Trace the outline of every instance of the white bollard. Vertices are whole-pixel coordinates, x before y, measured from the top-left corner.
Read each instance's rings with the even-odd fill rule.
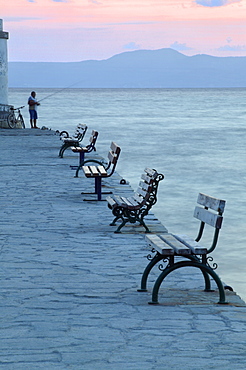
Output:
[[[8,66],[7,45],[7,41],[9,36],[8,33],[3,31],[3,21],[4,20],[0,19],[0,104],[7,105],[8,103]]]

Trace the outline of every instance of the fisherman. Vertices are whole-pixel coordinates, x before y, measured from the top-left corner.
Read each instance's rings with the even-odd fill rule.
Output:
[[[29,110],[30,118],[30,122],[31,128],[37,128],[38,130],[37,123],[38,116],[37,113],[37,106],[41,104],[36,100],[36,92],[32,90],[31,95],[28,99]]]

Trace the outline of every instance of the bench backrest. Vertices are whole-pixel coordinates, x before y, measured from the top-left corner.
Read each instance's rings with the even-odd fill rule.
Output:
[[[111,170],[111,172],[109,172],[108,177],[112,175],[114,172],[117,162],[118,161],[121,150],[121,149],[115,142],[111,142],[109,154],[108,152],[108,159],[109,161],[107,167],[104,169],[107,171]]]
[[[76,129],[75,132],[74,137],[78,139],[78,141],[82,141],[84,137],[87,130],[87,125],[85,124],[79,124]]]
[[[205,225],[207,224],[215,228],[213,240],[210,249],[208,249],[208,253],[211,253],[215,248],[218,240],[219,232],[222,226],[223,216],[222,217],[225,207],[225,201],[220,199],[216,198],[201,193],[200,192],[198,196],[197,203],[202,206],[196,206],[194,212],[194,217],[201,221],[200,227],[196,241],[198,242],[202,237]]]
[[[91,152],[92,150],[96,151],[95,145],[98,137],[98,131],[92,130],[92,131],[89,141],[90,143],[86,146],[88,150],[88,152]]]
[[[141,177],[141,181],[139,182],[139,186],[137,190],[134,195],[134,198],[137,200],[141,207],[146,206],[146,210],[149,210],[157,201],[157,193],[159,182],[160,181],[164,179],[164,175],[158,173],[155,169],[145,168],[145,172]]]
[[[87,130],[87,125],[85,124],[78,124],[75,129],[75,131],[73,135],[71,136],[81,141],[83,139],[85,134]],[[68,132],[64,130],[60,134],[60,139],[63,140],[67,138],[71,137]]]

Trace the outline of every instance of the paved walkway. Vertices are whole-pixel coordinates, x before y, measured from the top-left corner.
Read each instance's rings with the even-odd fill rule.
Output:
[[[70,165],[77,165],[78,157],[68,149],[63,159],[57,158],[61,140],[52,131],[28,130],[0,130],[1,157],[0,161],[1,175],[0,187],[1,207],[0,225],[1,229],[0,342],[0,369],[41,369],[118,370],[191,369],[246,369],[246,306],[235,293],[227,292],[229,305],[217,305],[218,293],[204,293],[202,277],[195,269],[183,269],[172,274],[162,286],[159,306],[151,306],[146,303],[150,300],[150,293],[137,293],[142,272],[148,261],[144,257],[148,254],[142,227],[124,227],[122,234],[113,234],[114,227],[108,226],[112,219],[112,215],[105,202],[84,201],[80,191],[93,189],[93,182],[84,178],[74,178]],[[106,182],[105,187],[119,193],[132,191],[128,185],[120,185],[120,175],[116,174]],[[147,223],[153,232],[165,231],[165,227],[151,214]]]

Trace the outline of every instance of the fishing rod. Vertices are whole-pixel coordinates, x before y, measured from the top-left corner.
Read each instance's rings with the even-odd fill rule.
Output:
[[[39,103],[44,100],[52,96],[65,90],[74,86],[78,84],[82,81],[84,80],[79,80],[81,81],[77,81],[77,82],[67,86],[54,92],[54,93],[48,95],[41,99],[36,102]],[[22,108],[26,107],[24,106],[22,107],[20,108]]]
[[[72,84],[61,89],[58,89],[60,90],[53,92],[55,93],[50,94],[43,98],[37,101],[37,103],[39,103],[44,100],[52,96],[65,90],[74,86],[80,82],[82,81],[78,81],[78,82]]]

